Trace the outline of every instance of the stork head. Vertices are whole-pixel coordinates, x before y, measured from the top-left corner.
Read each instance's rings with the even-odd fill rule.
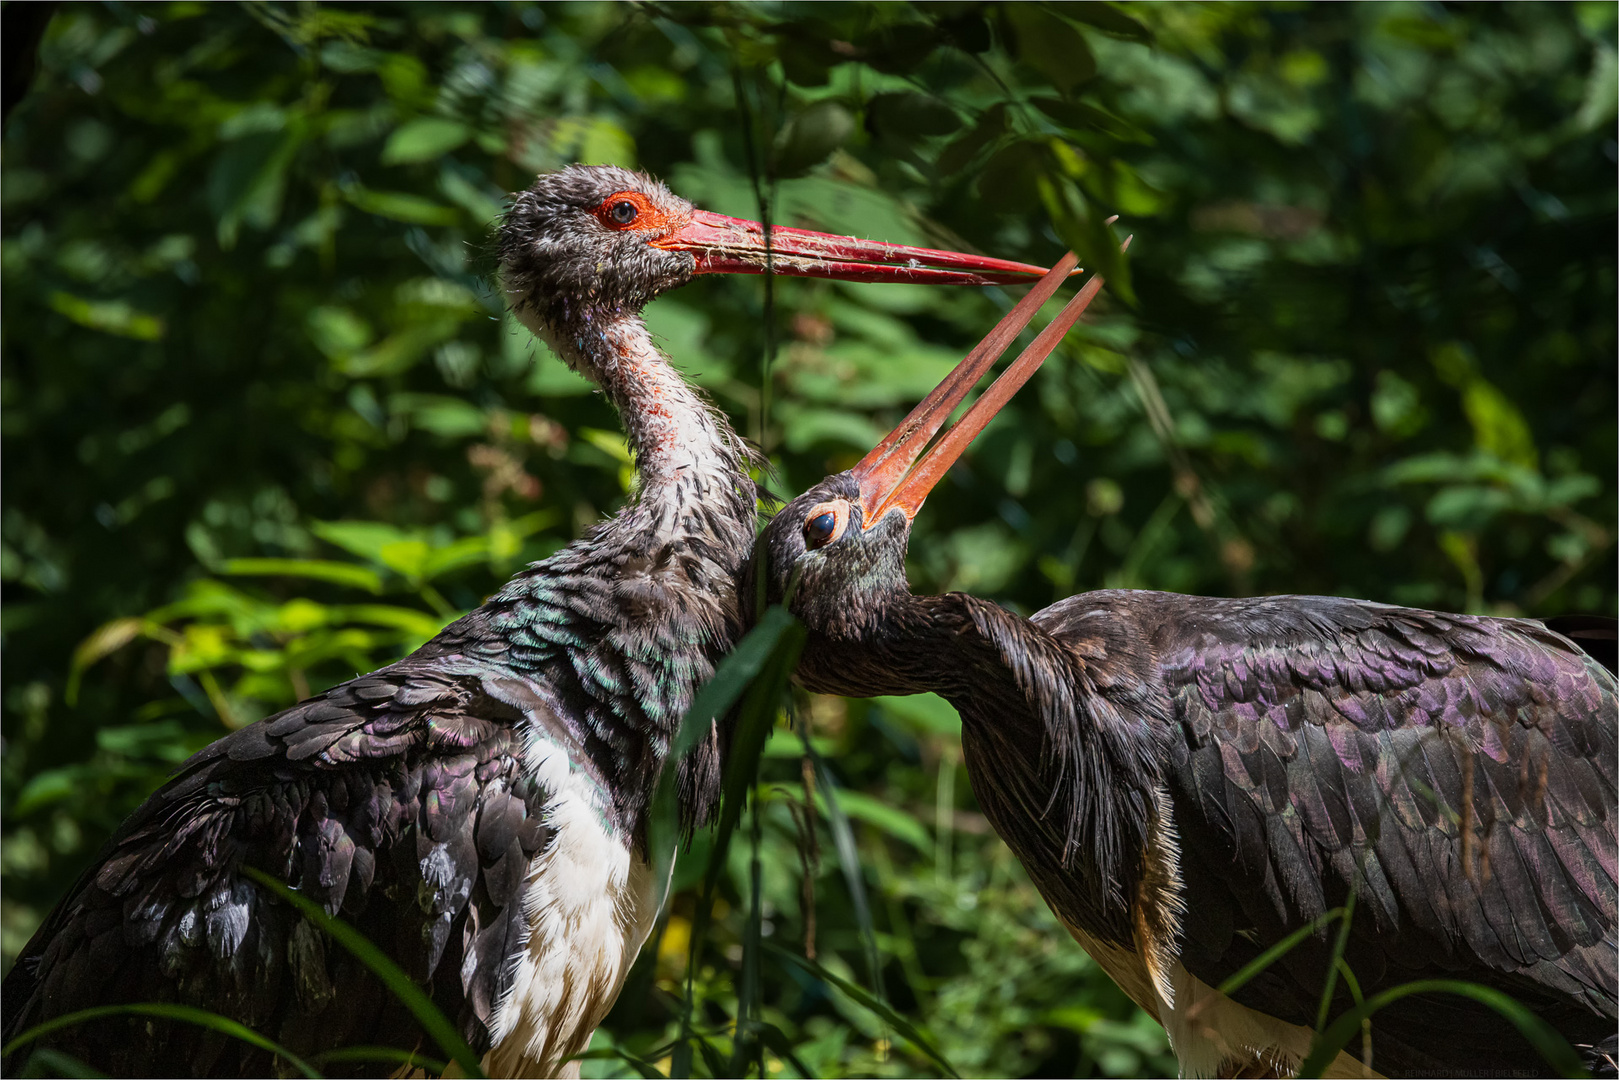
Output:
[[[1032,280],[1043,272],[1040,267],[979,256],[874,242],[784,227],[772,228],[768,238],[762,224],[702,211],[649,176],[615,166],[574,166],[540,176],[532,187],[516,196],[501,225],[499,247],[502,285],[517,317],[543,337],[639,309],[656,296],[703,273],[771,273],[850,280],[953,284],[990,284]]]
[[[810,656],[817,644],[858,644],[889,627],[909,596],[903,563],[912,521],[931,490],[971,442],[1056,347],[1101,287],[1101,279],[1094,276],[953,427],[935,442],[935,436],[1001,354],[1076,266],[1071,254],[1055,265],[953,372],[858,464],[821,482],[781,510],[767,528],[764,540],[765,597],[769,603],[785,603],[811,630]]]

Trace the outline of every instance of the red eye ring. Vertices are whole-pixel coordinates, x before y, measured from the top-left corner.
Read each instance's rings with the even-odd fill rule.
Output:
[[[592,213],[607,228],[616,232],[631,231],[669,231],[675,223],[644,194],[638,191],[629,190],[611,193]]]

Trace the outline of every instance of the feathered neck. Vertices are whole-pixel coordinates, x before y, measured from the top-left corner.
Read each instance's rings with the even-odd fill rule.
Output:
[[[588,755],[625,828],[638,835],[670,742],[695,693],[741,633],[735,582],[754,540],[757,498],[750,451],[725,418],[688,384],[656,347],[638,313],[581,318],[564,327],[545,325],[530,314],[523,320],[573,368],[596,382],[620,412],[639,480],[626,506],[576,541],[515,577],[481,611],[507,662],[557,693],[557,719]],[[724,732],[715,730],[682,765],[680,789],[687,822],[704,821],[717,801]]]
[[[1082,914],[1088,931],[1105,939],[1130,940],[1128,898],[1134,895],[1160,771],[1155,745],[1161,733],[1129,718],[1155,713],[1147,703],[1115,701],[1132,683],[1114,678],[1121,659],[1096,648],[1083,656],[1026,619],[989,601],[959,593],[920,597],[896,590],[879,599],[848,605],[848,621],[828,635],[813,631],[799,664],[799,678],[809,689],[855,696],[936,692],[961,713],[968,768],[980,806],[1047,896],[1063,895],[1065,911]]]

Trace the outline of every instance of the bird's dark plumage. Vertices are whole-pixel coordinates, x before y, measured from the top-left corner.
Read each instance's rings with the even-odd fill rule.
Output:
[[[1619,1009],[1615,844],[1618,687],[1611,670],[1541,622],[1434,613],[1332,597],[1201,598],[1154,592],[1102,591],[1072,597],[1027,619],[973,596],[912,597],[903,576],[908,517],[892,511],[865,529],[856,478],[840,473],[788,505],[767,530],[767,596],[789,602],[810,630],[798,676],[809,689],[858,696],[938,691],[961,711],[966,765],[981,806],[1059,917],[1133,996],[1167,1024],[1186,1072],[1297,1065],[1299,1030],[1307,1046],[1328,972],[1332,934],[1324,928],[1234,994],[1235,1002],[1283,1027],[1235,1032],[1255,1017],[1224,1012],[1206,993],[1295,929],[1357,897],[1346,959],[1365,996],[1416,978],[1459,978],[1496,987],[1523,1001],[1580,1046],[1611,1041]],[[1533,1074],[1545,1064],[1508,1023],[1466,998],[1424,994],[1374,1019],[1374,1068],[1387,1074]],[[806,529],[832,505],[849,523],[831,543],[806,544]],[[1352,1003],[1340,979],[1334,1013]]]
[[[107,1003],[176,1002],[225,1013],[305,1056],[345,1046],[378,1044],[441,1056],[407,1012],[366,968],[241,871],[249,865],[277,877],[349,919],[424,986],[496,1074],[553,1072],[588,1040],[638,950],[662,887],[647,876],[644,817],[674,732],[694,693],[737,636],[734,580],[753,538],[756,508],[748,448],[652,345],[637,310],[654,295],[691,277],[694,257],[603,226],[594,210],[626,189],[674,221],[693,209],[649,178],[620,169],[574,167],[544,178],[515,201],[502,230],[503,282],[521,318],[603,389],[623,416],[642,482],[624,511],[507,584],[497,595],[401,662],[351,681],[222,739],[191,759],[127,821],[25,949],[4,984],[4,1038],[71,1011]],[[200,1028],[143,1017],[76,1025],[40,1042],[121,1075],[268,1075],[287,1068],[264,1051]],[[724,734],[716,727],[681,768],[680,798],[687,821],[702,820],[716,802]],[[328,1067],[375,1075],[396,1065],[376,1061]]]
[[[178,1002],[224,1012],[306,1054],[360,1043],[438,1053],[379,981],[242,871],[255,866],[354,920],[455,1017],[491,1075],[551,1075],[583,1047],[612,1002],[653,921],[667,881],[654,881],[644,820],[678,723],[740,628],[734,585],[756,530],[755,458],[722,415],[688,385],[655,346],[639,314],[644,303],[700,273],[783,273],[855,280],[978,284],[1039,274],[1024,264],[759,225],[698,210],[649,177],[618,168],[573,166],[545,176],[516,197],[500,229],[501,284],[516,317],[607,396],[622,417],[640,484],[621,513],[513,580],[500,593],[400,663],[354,680],[222,740],[194,758],[136,812],[31,941],[4,983],[4,1039],[83,1007],[136,1002]],[[280,1067],[263,1050],[149,1018],[58,1030],[41,1041],[99,1068],[138,1074],[264,1075]],[[726,732],[712,723],[676,776],[680,808],[687,825],[706,819],[717,801]],[[392,1071],[384,1059],[352,1066],[361,1072]]]

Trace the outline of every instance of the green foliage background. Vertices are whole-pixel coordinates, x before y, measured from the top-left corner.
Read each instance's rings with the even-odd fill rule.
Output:
[[[1432,4],[394,5],[62,5],[44,37],[35,84],[4,129],[3,254],[3,946],[7,963],[114,826],[177,762],[229,729],[396,657],[623,500],[629,465],[611,410],[509,320],[491,286],[490,228],[506,193],[571,160],[639,165],[711,210],[897,241],[928,242],[1049,264],[1069,245],[1111,280],[1095,312],[928,503],[912,544],[914,587],[976,591],[1026,610],[1101,585],[1210,593],[1321,592],[1452,609],[1535,615],[1615,609],[1615,6],[1605,3],[1457,8]],[[949,707],[922,699],[802,703],[827,769],[808,815],[800,744],[784,727],[766,747],[757,818],[763,938],[801,953],[812,906],[819,962],[871,990],[865,930],[875,934],[882,994],[967,1075],[1127,1073],[1170,1069],[1162,1036],[1067,939],[972,804]],[[1009,302],[1007,294],[795,281],[693,283],[648,310],[669,352],[770,454],[784,495],[848,465],[945,372]],[[857,1001],[767,955],[753,992],[779,1036],[767,1072],[902,1075],[937,1068]],[[674,1026],[705,839],[698,838],[659,947],[649,949],[597,1045],[656,1057]],[[694,989],[718,1038],[733,1015],[749,885],[748,845],[738,843]],[[857,851],[839,851],[824,792],[831,779]],[[1103,219],[1137,236],[1126,266]],[[610,1055],[586,1065],[599,1074],[631,1068]]]

